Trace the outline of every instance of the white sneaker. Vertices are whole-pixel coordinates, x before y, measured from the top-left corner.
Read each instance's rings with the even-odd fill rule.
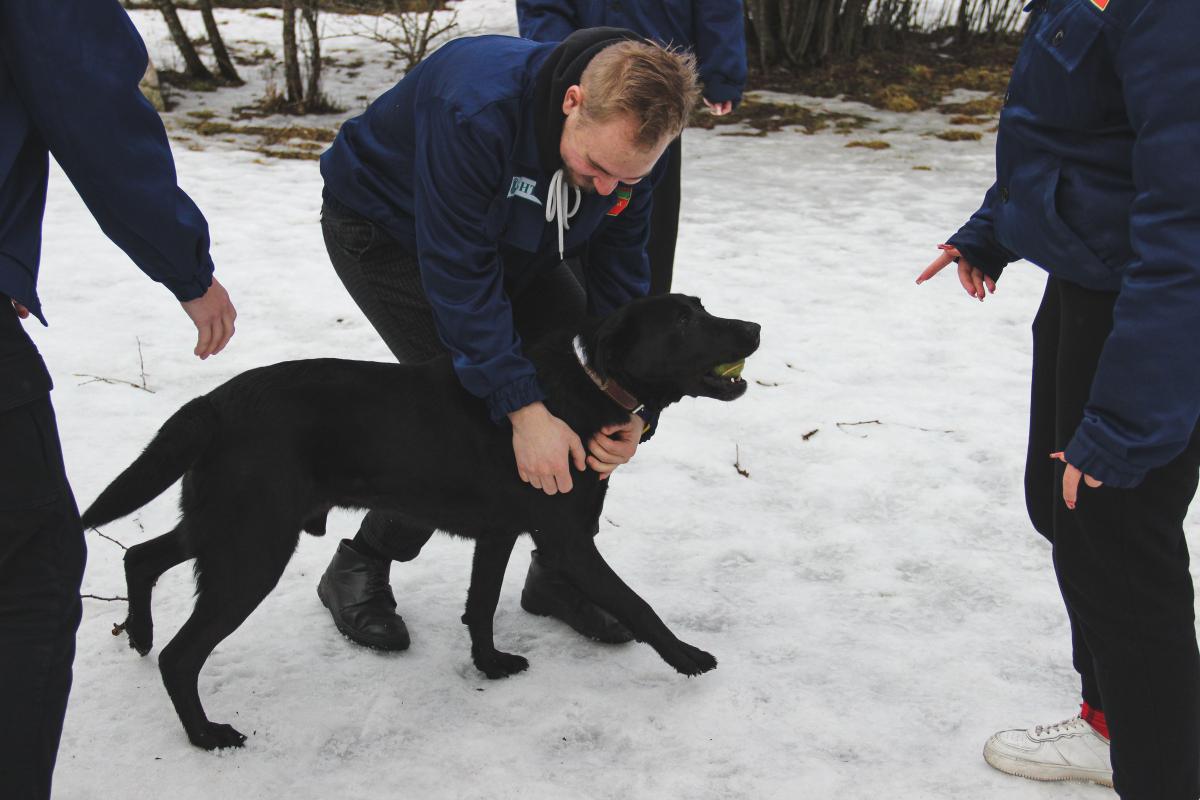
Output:
[[[1112,773],[1109,741],[1079,716],[1055,724],[1023,730],[1015,729],[998,732],[985,743],[983,754],[988,764],[1000,771],[1020,777],[1045,781],[1086,781],[1112,787]]]

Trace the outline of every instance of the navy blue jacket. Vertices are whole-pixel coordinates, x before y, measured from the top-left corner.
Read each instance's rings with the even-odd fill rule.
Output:
[[[1041,0],[1034,3],[1031,26],[1016,63],[998,128],[996,181],[972,219],[949,240],[971,262],[996,278],[1008,262],[1025,257],[1057,277],[1092,289],[1118,292],[1112,333],[1105,343],[1083,421],[1065,449],[1069,463],[1113,487],[1138,485],[1148,470],[1167,463],[1183,450],[1200,416],[1200,45],[1200,6],[1192,0]]]
[[[560,41],[578,29],[601,26],[625,28],[662,43],[692,50],[696,55],[705,98],[712,102],[740,101],[746,80],[747,66],[742,0],[566,0],[516,0],[519,28],[521,36],[538,41]]]
[[[50,153],[55,157],[104,231],[149,277],[164,284],[181,302],[202,296],[212,283],[207,224],[194,203],[177,186],[173,161],[162,121],[137,88],[147,66],[146,48],[118,0],[5,0],[0,3],[0,293],[17,300],[46,324],[36,289]]]
[[[354,119],[347,121],[320,161],[326,192],[343,205],[382,226],[406,251],[415,254],[439,335],[451,352],[457,375],[467,390],[487,401],[493,420],[543,398],[532,364],[524,357],[514,328],[509,298],[539,271],[559,263],[557,227],[545,220],[547,189],[552,173],[544,168],[536,137],[534,92],[537,73],[557,46],[512,37],[482,36],[455,40],[442,47]],[[662,158],[648,179],[617,191],[632,191],[627,203],[612,195],[585,194],[565,236],[565,257],[587,250],[586,288],[592,313],[605,314],[649,290],[649,265],[645,254],[651,191],[666,161]]]

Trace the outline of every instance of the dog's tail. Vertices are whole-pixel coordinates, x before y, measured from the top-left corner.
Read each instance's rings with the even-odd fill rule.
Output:
[[[216,412],[207,397],[199,397],[187,403],[166,421],[140,456],[112,482],[82,515],[82,522],[85,529],[96,527],[128,515],[161,494],[180,478],[204,451],[215,435],[218,423]]]

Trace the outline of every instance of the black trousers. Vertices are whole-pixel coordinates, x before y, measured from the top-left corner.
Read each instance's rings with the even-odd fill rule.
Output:
[[[0,792],[6,800],[41,800],[50,796],[51,781],[71,683],[76,631],[81,617],[80,587],[86,558],[84,536],[75,502],[65,473],[54,413],[50,402],[44,366],[6,297],[0,294],[0,437],[5,453],[0,460]]]
[[[1074,666],[1081,676],[1083,698],[1093,707],[1104,710],[1110,730],[1115,789],[1124,800],[1196,800],[1200,795],[1200,668],[1195,631],[1193,589],[1183,523],[1200,475],[1200,433],[1195,433],[1185,451],[1168,464],[1149,472],[1142,484],[1133,489],[1089,488],[1081,481],[1075,511],[1068,510],[1060,495],[1064,466],[1048,454],[1063,450],[1081,421],[1104,343],[1111,330],[1115,294],[1092,291],[1051,277],[1033,326],[1034,348],[1030,432],[1025,484],[1028,509],[1033,526],[1052,543],[1054,566],[1071,625]]]
[[[650,233],[647,249],[651,273],[650,295],[655,296],[670,292],[673,278],[673,266],[676,247],[681,199],[681,138],[676,138],[666,150],[667,168],[662,179],[653,191],[650,225]]]
[[[400,363],[419,363],[447,352],[436,331],[432,310],[421,283],[417,261],[380,227],[327,197],[322,209],[322,229],[330,260],[349,293]],[[551,331],[577,321],[586,314],[586,295],[578,263],[562,263],[524,286],[512,299],[514,323],[523,342],[530,343]],[[369,511],[364,517],[359,534],[373,549],[397,561],[413,560],[431,536],[433,529],[418,526],[385,512]]]

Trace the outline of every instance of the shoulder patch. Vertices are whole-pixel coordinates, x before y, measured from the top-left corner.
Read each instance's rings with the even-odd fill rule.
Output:
[[[608,216],[617,216],[628,206],[632,195],[632,188],[626,187],[618,187],[615,193],[617,198],[615,203],[607,213]]]
[[[510,185],[507,197],[520,197],[541,206],[542,204],[535,194],[536,186],[536,181],[529,178],[518,176],[514,176]]]

